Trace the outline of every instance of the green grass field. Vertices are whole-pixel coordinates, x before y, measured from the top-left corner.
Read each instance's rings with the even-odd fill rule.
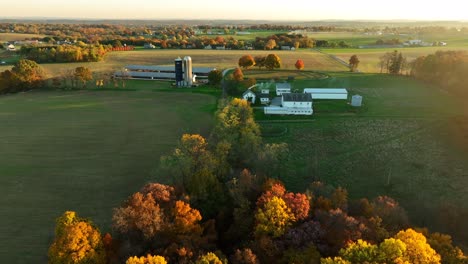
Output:
[[[444,216],[438,215],[439,210],[450,204],[468,211],[466,203],[468,192],[465,187],[468,183],[467,173],[468,167],[468,139],[466,139],[468,110],[459,107],[461,102],[442,91],[405,77],[398,77],[376,74],[332,73],[330,79],[313,81],[297,80],[294,84],[294,88],[315,87],[347,87],[350,93],[363,95],[363,107],[355,110],[344,101],[314,101],[314,113],[313,117],[295,118],[291,121],[286,121],[281,117],[266,117],[257,111],[256,116],[269,130],[288,131],[285,136],[264,138],[268,142],[288,142],[292,154],[287,173],[282,179],[290,189],[302,191],[307,184],[315,180],[320,180],[336,186],[342,186],[348,189],[352,198],[365,197],[373,198],[379,195],[388,195],[397,199],[408,212],[413,223],[446,232]],[[468,229],[454,235],[468,235]],[[453,131],[464,131],[457,134]]]
[[[200,133],[206,136],[211,130],[213,113],[216,108],[216,97],[188,92],[165,92],[165,84],[160,91],[154,88],[162,85],[154,82],[132,81],[128,85],[138,91],[106,91],[32,92],[0,96],[0,122],[2,126],[0,133],[0,193],[2,193],[0,219],[0,258],[2,263],[47,263],[47,249],[53,239],[55,219],[66,210],[73,210],[83,217],[89,217],[105,232],[110,232],[112,209],[152,179],[153,171],[159,163],[160,156],[168,154],[172,150],[183,133]]]

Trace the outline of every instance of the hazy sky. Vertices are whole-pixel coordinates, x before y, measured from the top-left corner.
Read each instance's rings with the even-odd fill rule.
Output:
[[[277,0],[180,0],[176,1],[172,0],[81,0],[74,1],[55,0],[24,0],[11,4],[1,4],[0,18],[13,17],[47,17],[70,18],[96,18],[119,19],[123,18],[138,19],[254,19],[281,20],[310,20],[333,19],[401,19],[434,20],[468,20],[467,3],[463,0],[393,0],[389,1],[379,0],[295,0],[291,1]]]

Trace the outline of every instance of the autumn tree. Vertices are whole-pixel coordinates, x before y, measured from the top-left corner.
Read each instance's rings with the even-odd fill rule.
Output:
[[[265,61],[266,57],[264,56],[258,55],[260,56],[255,56],[254,61],[255,59],[255,66],[259,67],[259,69],[262,69],[260,68],[265,67]]]
[[[247,101],[242,99],[234,98],[223,108],[216,114],[216,125],[213,134],[217,144],[223,142],[230,145],[230,149],[227,157],[229,162],[232,166],[243,168],[252,163],[260,148],[261,144],[260,130],[258,125],[253,118],[253,113],[252,109]]]
[[[164,257],[157,255],[153,256],[148,254],[147,256],[137,257],[136,256],[128,258],[126,262],[124,263],[129,264],[167,264],[167,262]]]
[[[72,263],[82,264],[91,263],[106,263],[106,255],[101,235],[98,229],[88,220],[77,217],[75,212],[68,211],[58,218],[55,233],[55,237],[54,241],[50,247],[48,253],[49,259],[49,263],[53,264]]]
[[[356,71],[360,62],[360,61],[357,56],[358,55],[352,55],[349,60],[350,71],[352,72]]]
[[[233,79],[238,82],[241,82],[244,78],[244,76],[242,70],[240,68],[236,68],[233,73]]]
[[[222,80],[223,76],[222,77],[222,72],[219,70],[212,70],[208,75],[208,80],[210,84],[216,86],[220,84]]]
[[[298,59],[295,64],[295,66],[297,70],[301,70],[304,69],[304,63],[302,59]]]
[[[250,55],[245,55],[241,57],[238,62],[239,67],[241,67],[245,69],[247,69],[255,65],[255,59]]]
[[[275,54],[269,54],[265,59],[264,66],[269,70],[278,69],[276,68],[281,68],[281,59]]]
[[[401,240],[406,246],[406,250],[403,256],[405,260],[406,260],[413,264],[439,264],[441,260],[440,256],[427,242],[426,237],[422,234],[417,232],[412,229],[403,230],[399,232],[395,235],[395,238]]]
[[[221,160],[228,154],[216,153],[220,155],[215,155],[208,148],[208,144],[205,138],[196,134],[192,135],[188,134],[184,134],[181,139],[177,147],[171,155],[165,156],[161,159],[162,170],[175,181],[177,185],[184,189],[192,197],[192,202],[196,208],[201,209],[204,216],[212,216],[217,213],[219,207],[224,201],[224,197],[220,180],[223,176],[223,170],[218,167],[227,165]],[[227,145],[228,150],[230,145]]]
[[[266,45],[265,44],[265,49],[267,50],[271,50],[276,48],[277,44],[275,40],[276,39],[269,39]]]
[[[76,67],[75,70],[74,75],[77,81],[82,83],[84,89],[85,88],[88,81],[92,80],[93,76],[91,71],[89,68],[85,67]]]
[[[259,264],[259,261],[257,257],[252,251],[251,249],[247,248],[241,250],[237,249],[234,254],[231,258],[231,263],[236,264]]]
[[[195,263],[196,264],[223,264],[223,262],[219,259],[217,255],[211,252],[210,252],[206,254],[201,256],[200,257]]]
[[[257,223],[255,229],[255,233],[258,235],[266,234],[264,235],[271,235],[274,237],[278,237],[284,234],[288,227],[290,227],[295,220],[294,214],[292,213],[290,208],[288,208],[284,200],[278,197],[274,197],[264,205],[263,208],[259,208],[255,216]]]
[[[24,59],[20,59],[11,70],[6,72],[2,75],[2,79],[11,85],[10,92],[14,92],[27,90],[34,89],[41,87],[45,78],[45,74],[43,70],[36,62],[30,60]]]

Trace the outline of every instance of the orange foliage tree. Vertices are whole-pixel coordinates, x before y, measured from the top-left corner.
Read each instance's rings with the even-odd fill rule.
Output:
[[[238,64],[241,67],[247,69],[255,65],[255,59],[250,55],[244,55],[239,59]]]
[[[304,63],[302,59],[298,59],[295,64],[296,69],[300,70],[304,69]]]
[[[244,78],[244,76],[242,70],[240,68],[236,68],[233,73],[233,76],[234,80],[238,81],[239,82],[243,80]]]
[[[87,220],[81,219],[77,217],[75,212],[69,211],[57,219],[56,236],[52,244],[49,249],[48,255],[50,264],[74,263],[78,264],[93,263],[106,263],[106,256],[104,247],[100,232]]]
[[[167,262],[164,257],[156,255],[157,256],[153,256],[148,254],[146,257],[136,257],[136,256],[128,258],[126,262],[126,264],[167,264]]]

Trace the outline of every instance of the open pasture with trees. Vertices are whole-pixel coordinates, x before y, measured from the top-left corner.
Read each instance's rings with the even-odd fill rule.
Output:
[[[31,92],[1,96],[0,101],[0,149],[2,153],[0,163],[0,190],[2,194],[0,219],[0,259],[6,263],[46,263],[47,248],[53,238],[54,219],[67,210],[75,210],[84,216],[89,217],[105,232],[109,231],[112,212],[123,200],[150,180],[153,170],[161,155],[167,154],[174,146],[182,133],[200,133],[206,136],[211,129],[213,113],[216,103],[215,97],[201,94],[143,91],[146,84],[146,90],[153,90],[157,83],[139,81],[137,91],[110,91],[100,92],[84,91],[62,92]],[[134,82],[129,82],[128,87],[132,86]]]
[[[285,167],[281,178],[291,190],[302,190],[304,183],[319,180],[348,189],[351,197],[364,196],[372,198],[378,195],[388,195],[398,200],[407,211],[413,223],[453,234],[460,241],[468,241],[468,230],[464,224],[468,211],[466,204],[468,195],[466,191],[468,164],[466,133],[466,118],[468,110],[459,108],[460,102],[439,89],[408,78],[377,74],[332,73],[329,79],[312,81],[300,80],[294,81],[293,88],[316,87],[347,87],[350,95],[359,94],[363,96],[363,108],[356,109],[341,101],[314,101],[314,116],[296,120],[282,121],[281,117],[267,117],[257,112],[257,119],[267,131],[279,131],[278,136],[263,138],[268,142],[285,142],[289,144],[289,161],[284,161]]]
[[[250,54],[254,56],[260,55],[265,56],[271,53],[277,54],[282,59],[282,69],[295,69],[295,64],[298,59],[303,59],[305,66],[304,70],[342,71],[340,70],[346,70],[346,67],[324,54],[312,50],[296,51],[262,51],[254,50],[250,51],[226,50],[146,50],[119,52],[110,52],[105,56],[103,61],[98,62],[78,63],[64,63],[42,64],[41,65],[51,78],[65,73],[78,67],[85,67],[89,68],[94,72],[112,72],[117,70],[121,70],[123,66],[131,64],[156,65],[174,65],[174,59],[178,57],[191,56],[193,61],[194,67],[208,67],[227,68],[237,65],[239,58],[246,54]],[[0,66],[0,71],[3,71],[11,67],[5,66]]]

